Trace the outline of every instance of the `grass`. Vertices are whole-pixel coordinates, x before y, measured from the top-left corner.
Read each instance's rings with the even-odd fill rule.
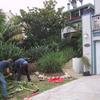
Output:
[[[37,84],[40,89],[39,93],[40,91],[40,93],[52,88],[54,88],[65,83],[70,82],[67,80],[66,79],[64,83],[50,83],[46,81],[37,83]]]

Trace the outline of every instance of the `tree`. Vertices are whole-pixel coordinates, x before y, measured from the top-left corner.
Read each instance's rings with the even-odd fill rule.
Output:
[[[65,19],[67,19],[68,15],[68,14],[63,12],[63,8],[65,7],[58,8],[56,11],[56,7],[55,9],[57,2],[54,0],[48,0],[50,1],[45,1],[44,4],[44,8],[36,8],[34,7],[33,9],[29,9],[29,11],[27,12],[23,10],[20,10],[21,14],[22,21],[26,23],[27,25],[26,32],[28,36],[28,40],[33,46],[34,44],[43,45],[45,43],[50,42],[48,41],[54,37],[55,38],[57,35],[60,40],[61,29],[64,25]],[[52,40],[54,41],[54,39]]]

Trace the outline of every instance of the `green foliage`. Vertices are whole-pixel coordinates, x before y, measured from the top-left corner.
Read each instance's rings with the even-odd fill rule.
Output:
[[[53,41],[53,42],[47,45],[48,50],[47,48],[48,52],[56,51],[54,52],[59,51],[59,47],[58,43],[57,43]]]
[[[36,59],[37,60],[45,54],[49,53],[50,52],[54,52],[59,51],[59,47],[58,43],[54,42],[52,42],[52,43],[40,46],[39,45],[34,47],[30,47],[27,51],[26,55],[30,58]]]
[[[36,44],[41,46],[42,45],[47,45],[51,43],[52,43],[52,41],[56,43],[55,41],[55,37],[57,41],[60,39],[61,29],[64,25],[65,23],[65,19],[66,21],[68,17],[68,13],[63,12],[63,7],[56,9],[56,4],[58,3],[54,0],[47,0],[43,2],[44,6],[43,8],[38,8],[34,7],[33,9],[29,9],[28,7],[28,12],[27,12],[22,9],[20,11],[21,15],[17,16],[12,16],[14,17],[10,19],[6,26],[3,36],[4,41],[14,42],[16,42],[12,40],[12,37],[22,33],[21,27],[23,26],[25,28],[25,32],[28,37],[27,39],[29,46],[36,46]],[[25,42],[26,44],[28,43],[26,42]],[[27,48],[27,45],[26,46]]]
[[[5,24],[5,15],[3,11],[1,9],[0,11],[0,32],[2,32],[4,28]]]
[[[45,41],[45,43],[49,41],[49,38],[55,36],[60,36],[57,38],[60,38],[61,29],[64,25],[65,20],[67,20],[68,14],[63,13],[63,7],[57,9],[57,10],[55,9],[56,5],[57,4],[55,0],[49,0],[47,1],[48,0],[44,1],[44,8],[40,8],[42,9],[34,7],[33,9],[28,9],[29,11],[27,12],[23,10],[19,11],[21,12],[21,17],[23,22],[26,23],[27,27],[26,30],[28,37],[28,41],[30,41],[32,45],[36,44],[36,42],[39,46],[40,45],[44,42],[42,41]]]
[[[82,35],[79,35],[79,37],[77,41],[78,45],[77,43],[78,47],[77,53],[78,57],[82,57]],[[82,33],[81,32],[81,34],[82,34]]]
[[[35,47],[31,47],[31,48],[27,50],[26,54],[29,58],[37,60],[38,59],[41,57],[42,57],[42,55],[46,53],[48,50],[46,49],[49,49],[44,46],[37,46]]]
[[[14,59],[22,57],[24,57],[24,53],[25,51],[24,50],[19,48],[20,47],[14,46],[16,45],[11,43],[7,44],[9,43],[4,43],[0,42],[0,60],[9,59],[10,58]]]
[[[68,48],[60,52],[51,52],[44,55],[38,60],[38,70],[42,72],[49,73],[61,72],[62,71],[62,67],[64,63],[65,63],[70,59],[71,59],[74,54],[73,50],[71,49],[73,48]]]
[[[67,38],[62,40],[59,45],[60,48],[65,48],[66,46],[73,47],[73,49],[76,53],[75,56],[77,57],[81,57],[82,55],[82,33],[80,32],[76,32],[78,33],[70,33],[67,37]]]
[[[62,50],[69,46],[70,48],[69,41],[67,39],[63,39],[59,42],[58,46],[59,44],[59,50]]]
[[[21,20],[22,22],[21,17],[22,16],[15,15],[17,16],[14,16],[10,19],[13,25],[16,25],[21,24]]]
[[[54,53],[54,52],[44,55],[40,60],[39,58],[38,65],[39,67],[38,68],[40,71],[48,73],[59,72],[61,72],[61,63],[60,65],[61,61],[58,61],[62,59],[61,57],[59,57],[59,55]],[[58,59],[57,60],[58,57],[60,58]]]
[[[21,25],[15,25],[12,24],[8,25],[4,33],[3,34],[4,41],[10,41],[12,37],[22,33]]]
[[[4,40],[3,39],[3,34],[5,27],[5,15],[3,11],[1,9],[0,12],[0,41]]]

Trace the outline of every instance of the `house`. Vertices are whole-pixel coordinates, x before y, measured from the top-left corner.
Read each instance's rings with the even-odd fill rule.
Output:
[[[83,56],[87,57],[89,59],[90,65],[91,63],[90,70],[91,74],[99,74],[100,76],[100,7],[99,3],[100,5],[100,0],[94,0],[95,9],[95,13],[94,15],[88,14],[86,14],[82,16],[82,32],[83,48]]]
[[[82,6],[71,9],[66,12],[67,13],[69,13],[69,20],[67,20],[67,25],[70,25],[65,27],[61,30],[61,39],[62,39],[66,38],[70,36],[71,39],[73,36],[77,36],[73,34],[76,33],[77,33],[81,32],[82,28],[82,17],[83,13],[89,13],[94,14],[94,6],[93,5],[89,3],[89,4],[82,5]]]

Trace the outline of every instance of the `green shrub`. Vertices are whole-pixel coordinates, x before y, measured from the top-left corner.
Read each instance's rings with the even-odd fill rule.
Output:
[[[21,49],[14,44],[10,43],[4,43],[0,42],[0,60],[12,58],[13,59],[19,58],[20,57],[24,57],[25,53],[24,55],[25,51],[22,49]]]
[[[58,45],[60,50],[65,49],[68,45],[69,47],[68,42],[66,39],[62,39],[64,40],[60,40],[62,41],[58,43],[60,44]]]
[[[66,48],[62,51],[60,52],[63,52],[64,56],[66,60],[67,63],[71,58],[73,58],[75,54],[75,53],[73,49],[74,48],[67,47],[69,48]]]
[[[41,57],[42,57],[42,54],[43,56],[46,52],[47,54],[48,48],[44,46],[39,46],[37,47],[31,47],[28,51],[27,49],[27,54],[26,54],[29,58],[33,58],[37,60],[38,59]]]
[[[54,42],[53,42],[47,45],[48,50],[47,48],[48,52],[56,51],[54,52],[59,51],[59,47],[58,43]]]
[[[46,54],[39,59],[37,63],[38,63],[38,70],[45,73],[51,73],[62,72],[62,68],[63,64],[67,62],[68,60],[72,58],[73,54],[73,50],[70,48],[68,48],[60,52],[51,52]]]
[[[43,56],[41,55],[47,54],[45,53],[56,51],[54,52],[59,51],[58,43],[54,42],[53,42],[45,45],[40,46],[38,45],[34,47],[31,47],[31,48],[27,50],[27,56],[31,58],[38,59],[41,57]]]
[[[54,42],[53,42],[51,43],[50,43],[46,45],[39,46],[31,47],[31,48],[27,50],[27,56],[31,58],[38,59],[44,55],[45,54],[49,52],[54,52],[59,51],[58,43]]]
[[[61,70],[61,61],[58,61],[62,59],[61,57],[63,56],[59,57],[59,55],[61,54],[52,52],[50,53],[49,53],[43,56],[43,57],[39,59],[38,64],[39,67],[38,68],[40,71],[48,73],[55,72],[60,72]],[[57,59],[58,58],[60,59]]]

